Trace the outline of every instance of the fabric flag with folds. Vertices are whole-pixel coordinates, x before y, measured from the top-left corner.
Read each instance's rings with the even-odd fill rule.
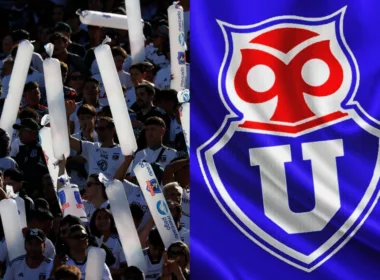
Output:
[[[377,203],[379,197],[380,149],[380,2],[376,0],[359,1],[355,0],[265,0],[208,1],[192,0],[193,13],[191,46],[192,58],[192,95],[191,124],[192,145],[192,185],[197,186],[193,189],[192,252],[192,278],[200,279],[380,279],[380,208]]]

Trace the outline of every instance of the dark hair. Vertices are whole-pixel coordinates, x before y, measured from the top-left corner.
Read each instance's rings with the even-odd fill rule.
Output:
[[[44,221],[49,220],[51,221],[55,219],[49,210],[50,209],[42,208],[41,209],[41,204],[39,208],[36,207],[36,203],[35,206],[36,210],[35,208],[32,212],[31,210],[31,215],[30,220]],[[45,205],[44,207],[46,207]]]
[[[129,71],[133,70],[131,69],[136,69],[142,73],[146,72],[145,71],[145,65],[141,62],[137,63],[135,63],[130,66]]]
[[[56,32],[50,37],[49,41],[54,44],[54,42],[58,40],[62,40],[66,43],[68,43],[68,40],[63,34]]]
[[[38,198],[34,200],[35,208],[38,209],[50,210],[49,203],[43,198]]]
[[[39,118],[39,116],[36,110],[28,107],[23,108],[19,114],[19,119],[22,121],[24,119],[30,118],[36,121],[37,122]]]
[[[10,137],[6,131],[0,128],[0,158],[5,157],[9,155],[9,151]]]
[[[127,58],[127,54],[125,50],[121,47],[119,46],[115,46],[111,48],[112,55],[113,57],[118,56],[122,56],[124,59]]]
[[[128,266],[124,271],[123,275],[125,279],[126,278],[127,278],[132,274],[133,276],[138,275],[138,276],[133,278],[136,280],[143,280],[145,279],[144,272],[142,270],[135,266]]]
[[[14,181],[18,182],[22,182],[23,180],[23,174],[21,170],[15,168],[13,169],[9,169],[5,170],[3,176],[5,177],[9,177]]]
[[[102,187],[102,194],[103,198],[107,200],[108,199],[107,195],[105,191],[105,185],[101,182],[100,182],[99,178],[99,174],[97,173],[96,173],[89,175],[88,179],[89,178],[92,178],[96,180],[98,184],[99,183]]]
[[[151,117],[147,119],[144,124],[146,126],[152,125],[159,126],[166,129],[166,125],[163,119],[159,117]]]
[[[140,84],[134,89],[137,91],[137,89],[142,88],[140,89],[145,89],[147,92],[149,96],[154,96],[155,94],[155,88],[150,84],[145,82]]]
[[[107,123],[109,128],[115,128],[115,125],[113,119],[109,117],[105,116],[100,116],[97,121],[98,122],[103,121],[101,120],[106,121],[107,121]]]
[[[178,100],[178,96],[177,98],[178,93],[176,90],[172,89],[161,89],[160,91],[156,92],[155,99],[155,101],[169,101],[173,102],[173,105],[175,109],[179,103]]]
[[[96,217],[98,214],[99,213],[103,211],[103,212],[107,213],[110,219],[110,232],[114,234],[118,234],[117,232],[116,225],[112,214],[108,209],[102,208],[104,209],[97,209],[93,214],[91,218],[89,226],[91,234],[99,238],[100,238],[102,234],[99,232],[96,226]]]
[[[58,267],[54,274],[54,279],[58,280],[65,279],[80,280],[81,278],[81,272],[78,267],[69,265],[62,265]]]
[[[97,114],[96,109],[91,105],[87,104],[83,104],[78,108],[77,113],[78,118],[81,115],[92,115],[90,116],[95,117]]]
[[[100,116],[104,117],[107,117],[112,118],[112,113],[109,105],[105,105],[107,106],[104,106],[98,114],[99,118]]]
[[[157,228],[155,226],[154,229],[153,227],[149,233],[148,241],[149,239],[149,244],[155,247],[159,247],[160,246],[165,247],[161,237]]]
[[[69,226],[70,227],[74,225],[83,225],[84,227],[84,224],[81,219],[75,216],[72,215],[68,215],[66,216],[60,221],[60,225],[68,224]]]
[[[39,85],[38,83],[34,81],[29,81],[31,82],[26,83],[24,87],[24,92],[29,91],[35,89],[36,89],[40,86]]]
[[[29,36],[30,36],[29,32],[26,32],[28,31],[21,29],[17,29],[19,30],[14,30],[11,34],[12,39],[14,42],[18,42],[22,40],[29,40]]]
[[[144,212],[140,206],[136,204],[130,204],[130,208],[131,212],[133,218],[139,221],[141,221],[142,220],[144,216]]]
[[[92,77],[88,77],[85,81],[84,84],[89,83],[87,82],[95,83],[98,88],[100,88],[100,82],[96,79]]]

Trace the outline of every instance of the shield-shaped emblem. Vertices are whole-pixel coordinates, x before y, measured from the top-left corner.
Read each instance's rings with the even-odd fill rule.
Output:
[[[329,259],[352,238],[373,209],[379,195],[379,129],[354,97],[360,93],[359,82],[359,68],[354,55],[344,37],[344,19],[345,7],[333,14],[319,18],[307,18],[295,16],[281,16],[248,26],[238,26],[219,21],[225,39],[226,51],[219,75],[219,92],[223,102],[230,113],[225,119],[223,125],[213,137],[198,149],[198,157],[204,177],[212,194],[227,217],[249,238],[268,252],[299,269],[310,272]],[[231,167],[231,156],[236,159]]]

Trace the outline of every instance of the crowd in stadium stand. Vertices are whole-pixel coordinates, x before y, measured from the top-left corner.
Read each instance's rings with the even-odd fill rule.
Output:
[[[30,40],[35,47],[12,136],[0,128],[0,200],[17,196],[24,200],[27,224],[23,231],[26,255],[10,260],[4,233],[4,224],[0,222],[0,279],[85,279],[88,248],[100,245],[106,252],[103,279],[189,279],[190,187],[189,157],[178,109],[177,91],[170,87],[171,79],[169,32],[167,10],[173,0],[140,0],[145,40],[145,62],[133,63],[131,57],[128,30],[107,28],[82,24],[76,11],[80,9],[126,15],[124,0],[20,0],[12,1],[0,0],[0,37],[1,41],[0,66],[0,115],[9,92],[9,85],[19,43],[23,40]],[[68,126],[71,155],[59,163],[65,167],[71,183],[79,187],[88,222],[84,223],[80,218],[69,215],[63,216],[38,133],[47,123],[40,122],[49,112],[43,70],[43,60],[48,57],[44,47],[48,42],[54,45],[53,57],[60,61],[66,112]],[[94,52],[107,35],[111,40],[110,45],[139,149],[132,155],[123,156],[111,111]],[[128,265],[118,234],[103,182],[99,177],[99,173],[105,174],[107,178],[120,180],[123,184],[148,268],[145,274],[137,267]],[[182,241],[176,242],[166,249],[157,229],[132,168],[141,160],[150,163],[159,182]],[[188,72],[190,63],[189,0],[180,2],[184,10],[185,32],[187,45],[186,60]]]

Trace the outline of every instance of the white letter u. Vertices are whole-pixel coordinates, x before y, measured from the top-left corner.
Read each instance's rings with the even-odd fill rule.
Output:
[[[289,204],[285,168],[285,163],[292,161],[290,145],[257,148],[253,148],[249,150],[251,166],[260,166],[260,172],[262,187],[264,209],[265,215],[283,229],[289,234],[313,232],[322,230],[334,216],[341,206],[336,162],[336,158],[344,155],[343,143],[340,138],[339,140],[334,140],[304,143],[302,145],[303,160],[311,160],[312,172],[315,197],[315,208],[309,212],[299,213],[295,213],[289,208]]]

